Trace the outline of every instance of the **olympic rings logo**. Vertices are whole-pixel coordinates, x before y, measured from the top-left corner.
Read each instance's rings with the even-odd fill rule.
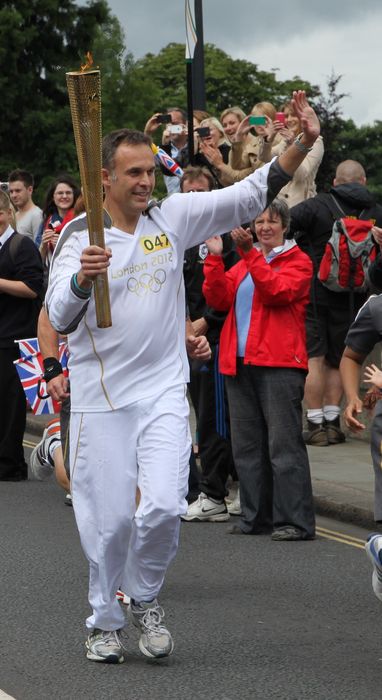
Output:
[[[166,272],[162,269],[157,269],[154,274],[144,273],[138,278],[134,277],[130,277],[127,282],[127,287],[130,292],[137,294],[138,297],[143,297],[149,292],[158,293],[166,280]]]

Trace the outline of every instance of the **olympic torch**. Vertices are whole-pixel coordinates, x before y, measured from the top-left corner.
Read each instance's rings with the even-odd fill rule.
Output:
[[[101,84],[100,71],[91,69],[92,61],[91,55],[87,54],[88,63],[78,71],[66,73],[68,92],[83,193],[87,217],[90,244],[105,248],[103,212],[103,195],[101,170],[102,166],[102,159],[101,92]],[[97,276],[94,285],[97,325],[100,329],[112,326],[108,280],[106,272]]]

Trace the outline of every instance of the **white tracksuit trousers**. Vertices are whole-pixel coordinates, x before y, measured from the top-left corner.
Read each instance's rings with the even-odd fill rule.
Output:
[[[121,628],[125,623],[124,615],[115,596],[118,587],[137,601],[149,601],[158,596],[167,569],[177,550],[181,516],[187,509],[188,472],[191,443],[188,419],[189,411],[185,385],[169,388],[161,395],[142,400],[122,409],[103,413],[72,413],[70,431],[71,485],[75,515],[82,545],[90,566],[89,601],[94,613],[85,621],[89,629],[98,628],[109,631]],[[137,484],[141,492],[141,500],[137,511],[135,500]]]

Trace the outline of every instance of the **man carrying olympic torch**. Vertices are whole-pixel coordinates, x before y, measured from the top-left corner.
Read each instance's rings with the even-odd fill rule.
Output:
[[[167,657],[173,650],[173,638],[164,623],[164,611],[157,601],[167,569],[177,550],[181,515],[187,510],[188,466],[191,443],[188,422],[189,409],[186,396],[188,373],[185,343],[185,306],[182,274],[184,250],[202,242],[202,231],[215,236],[256,217],[288,182],[319,134],[319,123],[303,92],[294,93],[294,106],[304,131],[281,157],[229,188],[205,193],[176,194],[146,212],[154,186],[154,157],[149,136],[125,128],[104,137],[102,177],[108,218],[105,225],[106,248],[88,244],[86,218],[78,219],[78,228],[61,245],[53,260],[46,304],[52,326],[69,337],[72,409],[70,454],[73,503],[82,544],[90,566],[89,600],[93,611],[88,620],[87,658],[115,664],[125,660],[120,635],[126,619],[114,594],[120,586],[131,599],[129,616],[140,632],[139,649],[148,657]],[[98,328],[92,287],[98,276],[108,274],[112,326]],[[141,501],[136,511],[135,499],[136,485],[141,491]]]

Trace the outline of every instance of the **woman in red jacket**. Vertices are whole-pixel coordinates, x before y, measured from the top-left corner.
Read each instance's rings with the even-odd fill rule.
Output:
[[[272,531],[273,540],[292,540],[313,539],[315,532],[315,524],[309,462],[302,434],[302,402],[307,371],[307,357],[305,341],[305,314],[312,274],[312,264],[307,255],[300,250],[294,241],[283,240],[289,224],[289,211],[285,202],[277,199],[253,222],[258,243],[254,245],[251,230],[235,229],[232,234],[242,260],[225,273],[221,256],[222,244],[219,236],[206,241],[210,253],[204,264],[205,280],[203,290],[208,304],[217,310],[228,312],[220,338],[220,371],[225,374],[231,420],[231,436],[235,464],[239,475],[242,512],[240,523],[232,528],[232,534],[258,534]]]

